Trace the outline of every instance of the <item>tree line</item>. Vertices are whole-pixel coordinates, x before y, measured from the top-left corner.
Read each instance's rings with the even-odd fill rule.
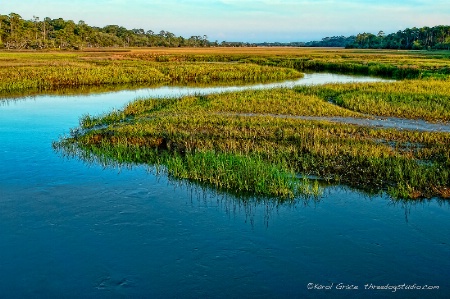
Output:
[[[308,47],[337,47],[371,49],[393,49],[416,50],[450,50],[450,26],[439,25],[434,27],[410,28],[386,35],[383,31],[379,31],[376,35],[371,33],[363,33],[346,37],[342,36],[325,37],[318,41],[311,41],[303,43],[260,43],[255,45],[262,46],[285,46]]]
[[[116,25],[108,25],[102,28],[87,25],[84,21],[75,22],[71,20],[44,18],[34,17],[30,20],[24,20],[19,14],[11,13],[7,15],[0,15],[0,48],[13,49],[76,49],[110,47],[209,47],[214,46],[237,47],[262,46],[319,47],[373,48],[388,49],[426,50],[443,49],[450,50],[450,26],[442,26],[415,28],[410,28],[386,35],[383,31],[379,31],[377,35],[370,33],[361,33],[355,36],[340,36],[326,37],[319,41],[280,43],[258,43],[217,41],[211,42],[206,35],[198,35],[185,38],[163,30],[156,34],[153,30],[135,29],[129,29]]]
[[[347,48],[372,48],[389,49],[422,50],[450,50],[450,26],[439,25],[434,27],[410,28],[386,35],[383,31],[379,31],[377,35],[370,33],[361,33],[357,35],[355,41],[347,45]]]
[[[307,47],[345,47],[355,42],[356,37],[355,36],[351,36],[347,37],[343,36],[334,36],[332,37],[326,37],[321,39],[323,40],[319,41],[312,41],[305,43],[306,48]]]
[[[0,15],[0,48],[13,49],[77,49],[107,47],[195,47],[218,46],[217,41],[213,42],[208,41],[207,36],[203,35],[192,36],[188,38],[177,36],[171,32],[162,30],[158,34],[151,30],[137,29],[130,30],[121,26],[115,25],[109,25],[102,28],[90,26],[83,21],[76,23],[71,20],[44,18],[34,17],[30,20],[25,20],[19,14],[11,13],[8,15]]]

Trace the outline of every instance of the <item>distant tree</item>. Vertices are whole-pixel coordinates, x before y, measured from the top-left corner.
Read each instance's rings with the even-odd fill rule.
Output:
[[[353,47],[362,48],[378,48],[376,47],[391,49],[413,49],[417,50],[422,49],[430,50],[435,49],[449,49],[447,43],[447,39],[450,35],[450,26],[445,26],[441,25],[441,26],[419,28],[415,27],[397,31],[398,32],[382,36],[380,33],[377,35],[378,43],[374,43],[367,33],[358,34],[357,39],[353,45]]]
[[[3,41],[6,35],[6,29],[5,31],[6,22],[5,22],[8,17],[5,15],[0,15],[0,47],[3,47]]]
[[[355,42],[355,37],[353,36],[348,37],[340,36],[334,36],[332,37],[326,37],[321,39],[323,40],[319,41],[313,41],[305,43],[290,43],[287,45],[294,46],[298,46],[319,47],[346,47],[351,44]],[[281,44],[279,45],[283,45],[285,44]]]

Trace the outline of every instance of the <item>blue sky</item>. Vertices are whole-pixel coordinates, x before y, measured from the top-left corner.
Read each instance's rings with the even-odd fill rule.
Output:
[[[0,3],[0,14],[18,13],[25,19],[30,19],[34,16],[56,18],[60,17],[77,22],[83,19],[88,25],[102,27],[109,24],[124,26],[129,29],[140,28],[157,32],[164,30],[186,37],[193,35],[207,35],[209,40],[228,41],[272,42],[277,41],[285,42],[319,40],[324,36],[349,35],[365,32],[377,33],[381,30],[388,34],[405,28],[442,25],[450,25],[450,7],[448,0],[421,0],[405,1],[383,0],[363,0],[359,1],[345,0],[337,1],[329,0],[163,0],[3,0]]]

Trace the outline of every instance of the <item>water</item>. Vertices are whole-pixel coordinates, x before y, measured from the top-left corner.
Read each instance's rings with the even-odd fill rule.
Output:
[[[119,108],[135,97],[177,95],[203,92],[199,89],[165,87],[157,89],[148,89],[82,96],[38,96],[3,102],[0,111],[0,297],[11,298],[93,297],[100,298],[147,297],[218,298],[241,297],[354,297],[445,298],[450,292],[450,220],[450,205],[438,200],[428,200],[413,204],[395,203],[385,196],[369,196],[337,186],[327,189],[320,201],[300,201],[287,205],[278,205],[272,202],[238,198],[169,181],[167,177],[154,175],[144,167],[114,169],[95,164],[89,165],[75,159],[65,159],[53,151],[51,143],[77,126],[80,115],[106,112],[114,107]],[[312,74],[304,79],[309,83],[322,83],[326,81],[357,80],[347,76]],[[416,285],[415,290],[373,290],[372,286]],[[339,283],[358,286],[359,290],[339,290]],[[439,290],[417,290],[417,286],[439,286]]]

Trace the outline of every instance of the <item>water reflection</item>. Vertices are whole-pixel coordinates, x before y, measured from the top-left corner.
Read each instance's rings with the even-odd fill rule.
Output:
[[[409,217],[420,209],[425,210],[430,207],[438,207],[441,209],[446,209],[450,211],[450,201],[438,198],[419,199],[417,200],[393,199],[383,192],[373,193],[363,191],[343,185],[337,184],[321,184],[325,189],[321,197],[304,196],[289,200],[281,200],[277,198],[262,197],[239,194],[235,194],[225,191],[218,190],[195,182],[168,178],[169,184],[174,188],[190,194],[190,205],[194,210],[200,207],[207,208],[218,208],[229,217],[233,217],[244,216],[245,222],[253,228],[262,226],[269,229],[271,219],[280,216],[279,213],[289,211],[314,210],[320,207],[322,204],[326,206],[330,205],[330,200],[338,194],[347,194],[353,197],[357,197],[361,204],[365,206],[369,205],[382,206],[402,211],[405,223],[409,223]],[[153,169],[148,172],[154,174]],[[348,201],[354,203],[352,199]]]
[[[179,179],[167,176],[164,165],[128,163],[121,163],[113,158],[96,154],[88,150],[82,149],[72,143],[67,146],[56,146],[55,151],[63,158],[69,160],[77,160],[90,167],[101,165],[103,170],[114,170],[119,174],[123,171],[131,171],[145,167],[146,174],[159,180],[163,180],[175,190],[189,194],[191,208],[209,208],[213,207],[219,209],[229,217],[244,217],[245,221],[253,228],[263,226],[268,229],[271,219],[280,212],[280,208],[284,211],[291,210],[316,209],[322,204],[324,199],[328,200],[337,194],[346,194],[357,199],[366,205],[385,205],[385,207],[403,211],[404,221],[408,223],[409,217],[414,209],[421,208],[425,209],[430,206],[436,206],[440,208],[450,208],[450,201],[438,198],[423,198],[414,200],[400,199],[394,199],[382,191],[366,190],[358,189],[325,180],[318,177],[310,177],[310,179],[318,181],[323,192],[320,196],[298,196],[292,199],[285,199],[274,197],[257,196],[249,194],[232,192],[215,188],[208,185],[192,181]],[[326,205],[331,204],[327,201]]]
[[[257,84],[261,84],[261,82],[241,81],[237,80],[235,81],[230,81],[206,83],[189,82],[182,84],[156,83],[152,84],[138,83],[118,84],[110,85],[85,85],[72,87],[68,86],[55,89],[29,89],[21,91],[16,91],[5,94],[0,94],[0,100],[17,100],[40,96],[82,96],[118,92],[126,90],[131,91],[146,89],[152,89],[152,90],[164,87],[177,89],[178,88],[192,88],[196,89],[201,88],[201,89],[213,87],[222,87],[237,86],[241,87],[250,86]],[[278,83],[285,82],[286,81],[282,81]]]
[[[100,85],[98,86],[94,85],[70,87],[62,87],[57,89],[51,90],[33,89],[29,89],[21,91],[17,91],[6,94],[0,94],[0,100],[23,100],[29,98],[40,96],[81,96],[104,93],[115,92],[123,90],[135,90],[145,88],[156,88],[164,85],[162,84],[156,85],[132,84],[119,84],[117,85]],[[0,101],[0,105],[3,101]]]

